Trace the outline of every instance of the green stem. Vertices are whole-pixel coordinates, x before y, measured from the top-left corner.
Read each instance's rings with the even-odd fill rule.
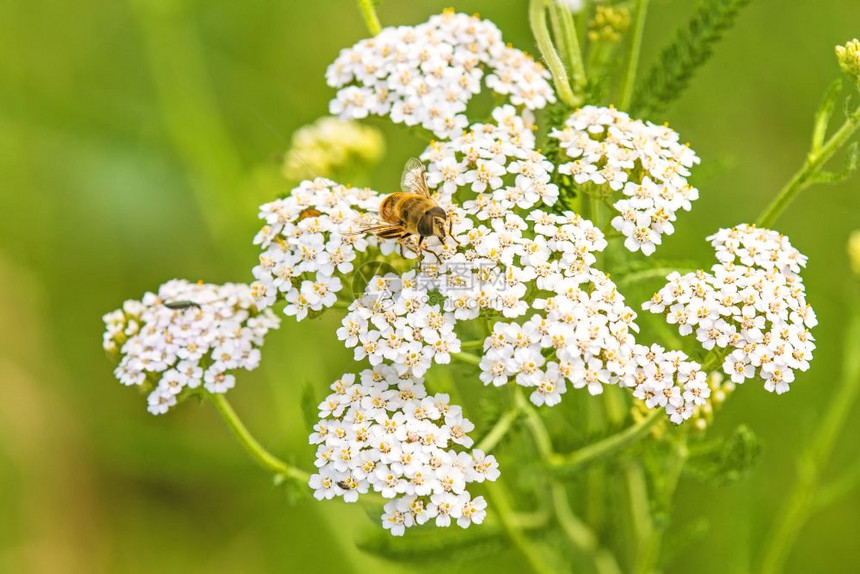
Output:
[[[631,104],[637,68],[639,63],[644,32],[645,18],[648,8],[649,0],[638,0],[637,3],[635,19],[633,26],[633,34],[631,38],[630,52],[628,58],[626,71],[623,79],[619,104],[620,109],[627,110]]]
[[[582,553],[591,556],[598,574],[620,574],[620,570],[615,559],[610,552],[600,546],[597,538],[588,526],[579,519],[571,510],[566,490],[560,481],[551,478],[549,481],[550,493],[556,518],[563,532],[571,543]],[[538,413],[522,394],[518,392],[515,396],[517,406],[526,416],[526,425],[531,433],[541,459],[546,462],[552,459],[554,455],[551,438]]]
[[[795,197],[812,183],[812,179],[829,159],[849,140],[860,127],[860,109],[854,112],[822,147],[816,152],[810,152],[803,166],[784,187],[760,216],[755,224],[761,227],[770,227],[778,218]]]
[[[624,468],[624,476],[626,483],[631,525],[633,532],[634,556],[632,572],[644,574],[650,574],[647,569],[650,562],[650,551],[652,547],[652,540],[655,535],[651,513],[648,488],[644,472],[640,464],[636,462],[632,462]]]
[[[508,411],[499,419],[491,430],[478,442],[474,448],[489,453],[501,440],[505,436],[521,413],[521,409],[517,406]]]
[[[233,434],[248,453],[261,467],[274,473],[294,480],[307,485],[309,478],[308,473],[287,464],[265,450],[250,433],[223,394],[213,394],[208,395],[211,401]]]
[[[554,454],[548,462],[551,469],[555,474],[568,475],[579,470],[586,465],[598,459],[618,452],[628,447],[647,435],[653,426],[662,420],[665,415],[661,409],[656,409],[649,416],[620,432],[568,454]]]
[[[622,275],[614,280],[618,286],[632,284],[654,279],[664,279],[670,274],[676,271],[682,275],[688,273],[697,271],[697,269],[659,267],[659,268],[648,269],[637,271]]]
[[[833,394],[827,410],[813,439],[798,462],[798,478],[794,490],[787,500],[779,519],[774,522],[774,529],[764,549],[761,572],[766,574],[781,572],[789,551],[804,524],[816,507],[816,496],[819,490],[820,475],[831,455],[836,440],[841,433],[860,391],[860,306],[856,303],[850,320],[843,349],[843,377],[841,385]]]
[[[481,358],[473,354],[469,353],[451,353],[451,358],[458,361],[468,364],[477,366],[480,365]]]
[[[527,561],[532,570],[538,574],[553,574],[556,570],[547,563],[525,536],[516,522],[509,495],[502,485],[494,482],[486,482],[486,490],[494,509],[507,536]]]
[[[530,0],[529,17],[531,28],[539,50],[551,73],[557,91],[561,100],[569,106],[574,107],[579,103],[572,91],[563,63],[554,46],[547,26],[545,9],[547,4],[547,0]]]
[[[821,487],[815,497],[815,505],[816,509],[821,509],[831,505],[846,495],[852,492],[860,483],[860,459],[857,459],[848,470],[844,471],[841,476],[830,483]]]
[[[381,26],[375,8],[373,0],[358,0],[358,5],[366,25],[371,35],[376,36],[381,30]]]
[[[574,19],[570,11],[556,0],[550,0],[549,6],[550,10],[550,17],[554,26],[554,30],[558,29],[557,37],[562,47],[564,58],[567,62],[571,73],[571,80],[574,92],[582,99],[587,82],[586,73]]]
[[[461,343],[461,350],[467,350],[482,349],[485,341],[483,338],[479,340],[465,341]]]
[[[673,451],[668,458],[668,462],[662,469],[660,474],[655,480],[655,504],[660,514],[667,515],[671,507],[671,503],[675,493],[685,464],[689,455],[685,435],[681,435],[678,440]],[[657,570],[657,563],[659,559],[664,534],[669,523],[667,519],[661,520],[651,520],[650,535],[647,539],[647,544],[640,555],[641,563],[640,571],[649,574]]]

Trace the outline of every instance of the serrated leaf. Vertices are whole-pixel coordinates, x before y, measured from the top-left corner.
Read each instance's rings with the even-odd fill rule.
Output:
[[[431,525],[409,529],[403,537],[396,537],[386,533],[378,533],[358,543],[358,548],[364,552],[385,560],[396,562],[448,562],[472,559],[500,551],[506,547],[506,539],[501,529],[485,525],[474,525],[465,530],[454,526],[443,529]]]
[[[679,30],[672,44],[665,48],[654,65],[638,84],[639,88],[635,95],[632,109],[635,114],[641,116],[651,116],[662,113],[677,99],[687,86],[695,71],[708,60],[715,45],[731,27],[741,9],[748,4],[750,0],[705,0],[685,28]]]
[[[685,468],[686,473],[707,484],[718,486],[734,483],[744,478],[755,466],[760,456],[761,446],[758,438],[749,427],[742,425],[736,428],[730,437],[713,441],[700,445],[690,457]]]
[[[815,154],[819,151],[824,142],[828,128],[836,102],[842,90],[843,84],[841,78],[834,81],[829,87],[815,115],[811,153]]]

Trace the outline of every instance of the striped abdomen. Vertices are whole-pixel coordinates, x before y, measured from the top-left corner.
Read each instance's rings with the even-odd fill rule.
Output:
[[[380,206],[380,217],[383,221],[401,226],[412,235],[419,235],[418,224],[427,212],[437,206],[434,201],[417,194],[399,192],[391,194],[384,199]]]

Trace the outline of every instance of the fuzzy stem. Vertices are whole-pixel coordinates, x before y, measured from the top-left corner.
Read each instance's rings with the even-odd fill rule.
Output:
[[[575,93],[581,97],[585,90],[587,79],[578,36],[573,16],[570,11],[556,0],[550,0],[549,6],[551,19],[555,28],[560,31],[557,35],[563,51],[564,58],[567,62],[571,73],[571,82]]]
[[[366,25],[371,35],[376,36],[381,30],[381,26],[375,8],[373,0],[358,0],[358,5]]]
[[[855,304],[846,335],[843,351],[843,377],[840,387],[833,393],[827,411],[822,418],[815,436],[798,462],[798,478],[794,490],[787,500],[780,518],[774,522],[774,529],[766,545],[763,555],[761,572],[767,574],[781,572],[791,547],[804,524],[816,506],[816,496],[819,491],[820,475],[831,455],[836,440],[841,433],[860,391],[860,305]]]
[[[808,155],[803,166],[785,186],[761,215],[755,224],[761,227],[770,227],[799,193],[805,189],[812,183],[812,179],[829,159],[849,140],[860,127],[860,109],[854,112],[822,147],[817,152],[811,151]]]
[[[620,109],[627,110],[631,104],[637,68],[639,63],[644,32],[645,18],[648,8],[649,0],[638,0],[637,3],[635,19],[633,27],[633,34],[631,38],[630,52],[628,58],[626,71],[623,79],[619,104]]]
[[[548,462],[552,471],[558,474],[569,474],[598,459],[619,451],[634,443],[648,434],[653,426],[662,420],[664,414],[661,409],[656,409],[652,414],[635,424],[618,433],[568,454],[563,455],[557,454],[553,455]]]
[[[557,91],[561,100],[569,106],[574,107],[579,103],[572,92],[564,65],[554,46],[547,26],[545,9],[547,4],[547,0],[530,0],[529,17],[531,28],[539,50],[551,73]]]
[[[231,431],[248,453],[261,467],[274,473],[294,480],[307,485],[309,478],[308,473],[287,464],[265,450],[251,434],[234,410],[223,394],[214,393],[209,395],[212,403]]]

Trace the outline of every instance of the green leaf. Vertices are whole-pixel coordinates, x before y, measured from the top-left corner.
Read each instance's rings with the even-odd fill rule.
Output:
[[[386,533],[378,533],[358,543],[359,549],[378,558],[395,562],[447,562],[468,560],[503,551],[507,545],[505,536],[501,529],[486,525],[475,525],[465,530],[455,526],[443,529],[431,525],[409,529],[403,537],[396,537]]]
[[[737,482],[745,477],[755,466],[760,456],[761,446],[758,438],[749,427],[742,425],[736,428],[729,438],[706,442],[700,445],[695,449],[691,449],[691,455],[684,470],[689,475],[707,484],[721,486]]]
[[[835,105],[843,86],[841,78],[834,81],[828,89],[816,113],[813,134],[811,153],[816,154],[820,149],[824,142],[830,121]]]
[[[642,80],[635,95],[632,110],[638,116],[652,116],[663,113],[683,92],[696,70],[708,60],[715,45],[731,27],[741,9],[748,4],[750,0],[704,0],[686,27],[679,30],[673,43],[664,49],[659,58]]]
[[[821,170],[811,176],[810,181],[812,183],[839,184],[847,180],[857,169],[860,158],[860,149],[858,149],[858,142],[853,142],[848,148],[842,170],[839,172],[832,172]]]

